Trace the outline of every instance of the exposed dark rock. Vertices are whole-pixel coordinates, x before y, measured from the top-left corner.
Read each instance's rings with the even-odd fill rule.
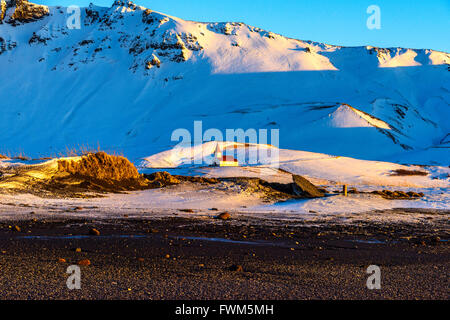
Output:
[[[31,37],[28,42],[31,46],[31,44],[42,43],[46,45],[47,43],[47,41],[51,40],[51,38],[45,37],[40,37],[42,36],[35,34],[37,33],[33,33],[32,37]]]
[[[231,219],[231,215],[227,212],[223,212],[219,214],[216,218],[217,219],[223,220],[227,220]]]
[[[94,43],[94,41],[89,39],[90,40],[82,40],[79,44],[80,46],[84,46],[89,44]]]
[[[322,192],[314,185],[309,181],[303,177],[298,175],[293,175],[294,186],[293,187],[294,194],[304,197],[311,198],[323,197],[326,195]]]
[[[397,191],[385,190],[379,191],[381,190],[376,190],[371,192],[372,194],[376,194],[381,196],[386,199],[393,200],[406,200],[418,198],[422,197],[425,195],[422,193],[418,193],[410,191],[410,192]]]
[[[194,210],[192,209],[179,209],[179,211],[189,213],[194,213]]]
[[[149,185],[155,188],[159,188],[171,185],[175,185],[181,183],[181,181],[176,178],[168,173],[168,172],[163,171],[161,172],[156,172],[149,175],[145,175],[145,176],[149,181]]]
[[[417,170],[416,170],[397,169],[392,171],[391,176],[427,176],[428,174],[428,172]]]
[[[94,228],[93,228],[89,230],[89,234],[91,235],[98,236],[100,235],[100,231]]]

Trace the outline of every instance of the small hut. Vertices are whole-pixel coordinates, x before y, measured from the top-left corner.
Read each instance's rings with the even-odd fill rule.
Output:
[[[214,164],[215,166],[226,167],[235,167],[239,166],[239,161],[232,156],[228,155],[223,155],[220,147],[217,143],[216,148],[214,154]]]

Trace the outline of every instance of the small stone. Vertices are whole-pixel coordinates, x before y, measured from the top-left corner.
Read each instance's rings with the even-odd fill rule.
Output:
[[[91,235],[98,236],[100,235],[100,231],[94,228],[92,228],[91,230],[90,228],[89,234]]]
[[[227,220],[231,219],[231,215],[227,212],[223,212],[219,214],[216,218],[217,219],[223,220]]]
[[[431,238],[431,242],[436,243],[440,242],[441,238],[438,236],[434,236]]]
[[[89,266],[91,263],[89,259],[84,259],[79,261],[78,260],[78,265],[83,266]]]
[[[243,267],[240,265],[233,265],[230,267],[230,271],[239,272],[243,272]]]

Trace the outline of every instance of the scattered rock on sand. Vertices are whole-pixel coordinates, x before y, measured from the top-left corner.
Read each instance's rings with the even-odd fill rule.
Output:
[[[293,190],[296,195],[311,198],[323,197],[326,195],[322,192],[314,185],[309,181],[303,177],[298,175],[292,175],[294,183],[293,188]]]
[[[231,272],[232,271],[237,272],[242,272],[244,271],[242,266],[240,265],[233,265],[229,268]]]
[[[382,196],[383,198],[392,200],[397,199],[413,199],[422,197],[425,195],[422,193],[418,193],[410,191],[410,192],[397,191],[385,190],[379,191],[381,190],[376,190],[371,192],[372,194],[376,194]]]
[[[91,263],[89,259],[85,259],[78,261],[78,263],[77,264],[81,266],[89,266]]]
[[[224,220],[228,220],[231,219],[231,215],[227,212],[224,212],[220,213],[217,217],[216,215],[216,219]]]
[[[89,230],[89,234],[94,236],[98,236],[100,235],[100,231],[94,228],[93,228]]]

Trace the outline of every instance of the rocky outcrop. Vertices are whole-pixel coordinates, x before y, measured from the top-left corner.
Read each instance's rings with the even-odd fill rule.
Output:
[[[17,45],[16,41],[6,40],[1,37],[0,38],[0,55],[7,51],[13,50]]]
[[[49,14],[49,10],[47,6],[39,5],[31,3],[25,0],[11,0],[7,1],[1,0],[1,12],[0,16],[1,20],[14,25],[18,23],[26,23],[35,21],[41,19]]]
[[[325,196],[323,192],[321,191],[314,185],[309,181],[303,177],[298,175],[292,175],[294,183],[293,188],[294,194],[295,194],[302,197],[311,198],[323,197]]]
[[[150,69],[155,66],[158,68],[160,68],[161,64],[161,62],[158,57],[157,57],[154,55],[153,54],[151,60],[147,62],[146,67],[148,69]]]
[[[181,181],[175,177],[169,174],[168,172],[163,171],[161,172],[156,172],[149,175],[145,175],[145,176],[149,181],[149,185],[154,188],[160,188],[181,183]]]
[[[6,2],[5,0],[1,0],[0,3],[0,23],[2,22],[5,16],[6,12],[6,6],[7,8]]]

